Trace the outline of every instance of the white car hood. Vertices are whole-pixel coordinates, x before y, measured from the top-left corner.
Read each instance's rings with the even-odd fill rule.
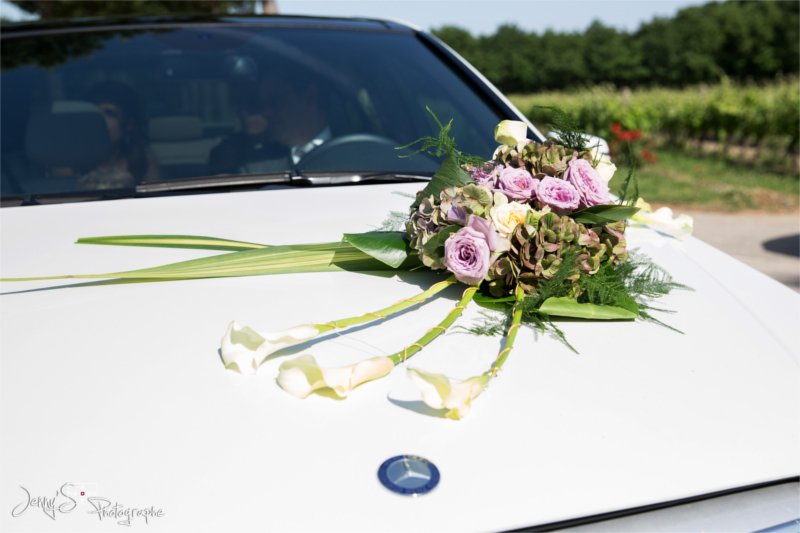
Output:
[[[800,474],[798,295],[695,238],[681,243],[644,229],[631,229],[628,240],[695,291],[677,291],[657,303],[677,313],[658,315],[685,335],[651,323],[566,321],[560,324],[579,356],[552,338],[524,329],[502,374],[475,403],[467,419],[456,422],[422,414],[403,369],[358,389],[346,400],[292,398],[274,384],[280,359],[267,362],[254,377],[224,370],[216,349],[231,319],[266,331],[360,314],[415,294],[432,279],[424,272],[396,276],[353,273],[302,274],[170,282],[105,284],[46,290],[72,282],[3,283],[0,299],[1,395],[0,530],[18,531],[100,531],[125,518],[96,515],[83,499],[71,511],[48,514],[32,506],[13,517],[11,511],[30,497],[52,496],[67,481],[125,507],[162,509],[162,516],[148,518],[148,531],[486,531],[528,526],[676,499]],[[342,233],[373,230],[391,210],[404,210],[420,184],[266,191],[14,208],[0,210],[2,277],[121,271],[209,255],[209,251],[74,245],[78,237],[133,234],[194,234],[273,244],[337,241]],[[417,311],[316,344],[307,350],[331,367],[394,351],[412,342],[449,311],[460,291],[455,289]],[[439,339],[406,364],[463,379],[484,370],[497,354],[499,339],[452,333]],[[415,499],[396,495],[381,487],[375,472],[384,460],[398,454],[419,454],[438,465],[442,483],[430,493]],[[467,325],[480,314],[471,309],[460,322]]]

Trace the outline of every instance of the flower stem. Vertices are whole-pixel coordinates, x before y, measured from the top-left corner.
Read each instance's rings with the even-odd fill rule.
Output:
[[[485,374],[488,377],[495,377],[505,363],[508,356],[512,350],[514,345],[518,330],[521,325],[522,311],[522,302],[525,296],[524,290],[518,285],[515,291],[515,301],[512,312],[512,321],[507,332],[505,345],[489,369]]]
[[[335,330],[365,323],[380,319],[386,318],[417,304],[422,303],[451,285],[458,283],[454,276],[435,284],[425,291],[412,297],[405,299],[385,308],[372,312],[357,316],[324,323],[313,324],[320,334]]]
[[[403,362],[421,350],[448,329],[462,313],[477,291],[479,287],[469,287],[464,292],[460,301],[448,314],[440,323],[432,328],[413,344],[407,346],[402,350],[393,354],[388,356],[396,365]]]

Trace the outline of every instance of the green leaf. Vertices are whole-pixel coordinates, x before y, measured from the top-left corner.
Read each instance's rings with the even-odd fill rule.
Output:
[[[485,295],[481,293],[477,293],[474,298],[474,301],[481,303],[501,303],[510,302],[512,303],[516,301],[516,299],[513,295],[504,297],[493,297]]]
[[[201,236],[181,235],[126,235],[122,236],[107,236],[79,238],[76,242],[80,244],[117,245],[126,246],[157,247],[178,248],[203,249],[229,251],[239,251],[264,248],[268,245]]]
[[[579,303],[575,299],[566,297],[551,297],[544,301],[540,306],[539,311],[548,315],[566,317],[599,320],[628,320],[638,318],[638,313],[621,307],[602,305],[587,303]]]
[[[477,293],[474,298],[474,301],[480,306],[490,310],[507,312],[511,309],[512,305],[516,300],[515,296],[510,296],[499,298],[488,296],[481,293]]]
[[[402,232],[381,232],[377,231],[357,234],[344,234],[343,239],[362,252],[393,268],[399,268],[408,257],[408,245]]]
[[[57,279],[101,279],[108,278],[166,280],[193,279],[310,272],[347,271],[382,271],[395,269],[345,242],[330,243],[278,246],[235,252],[143,269],[128,271],[96,274],[65,275],[21,278],[7,278],[2,281],[23,281]],[[419,265],[417,256],[410,256],[401,266],[404,271]]]
[[[574,213],[570,215],[576,222],[587,224],[601,224],[623,220],[629,218],[640,209],[636,207],[617,205],[612,204],[610,205],[596,205]]]
[[[422,191],[418,194],[417,199],[412,205],[412,209],[418,207],[421,199],[433,195],[437,198],[441,191],[449,187],[464,185],[469,184],[474,182],[466,171],[461,167],[456,158],[451,153],[444,161],[431,180]]]

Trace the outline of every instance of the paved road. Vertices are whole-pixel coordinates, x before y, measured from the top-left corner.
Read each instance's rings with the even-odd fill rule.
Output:
[[[695,224],[694,235],[799,292],[800,292],[800,215],[726,214],[688,211],[694,218]]]

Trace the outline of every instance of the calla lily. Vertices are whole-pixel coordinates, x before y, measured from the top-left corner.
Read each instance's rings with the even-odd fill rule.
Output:
[[[314,391],[329,389],[341,398],[345,398],[354,388],[361,384],[384,376],[390,373],[396,364],[388,357],[377,357],[365,360],[355,364],[342,367],[330,368],[320,367],[312,355],[303,355],[285,362],[279,368],[278,384],[286,391],[299,398],[305,398]]]
[[[304,342],[319,335],[319,330],[311,325],[304,325],[277,332],[262,334],[249,327],[239,327],[236,322],[231,322],[221,342],[220,350],[224,364],[227,369],[242,373],[254,373],[263,360],[272,353],[284,348]]]
[[[673,218],[673,211],[667,207],[663,207],[654,211],[650,204],[639,198],[635,206],[641,209],[631,217],[632,221],[652,228],[680,240],[688,238],[693,233],[693,220],[691,216],[683,214]]]
[[[494,132],[495,140],[504,145],[515,147],[524,141],[526,141],[527,135],[527,125],[520,121],[504,120],[497,125]]]
[[[408,375],[421,391],[423,402],[433,409],[447,409],[445,416],[452,419],[460,419],[467,415],[471,406],[471,402],[485,390],[489,380],[489,374],[472,377],[463,381],[455,381],[442,374],[429,373],[416,369],[408,368]]]

